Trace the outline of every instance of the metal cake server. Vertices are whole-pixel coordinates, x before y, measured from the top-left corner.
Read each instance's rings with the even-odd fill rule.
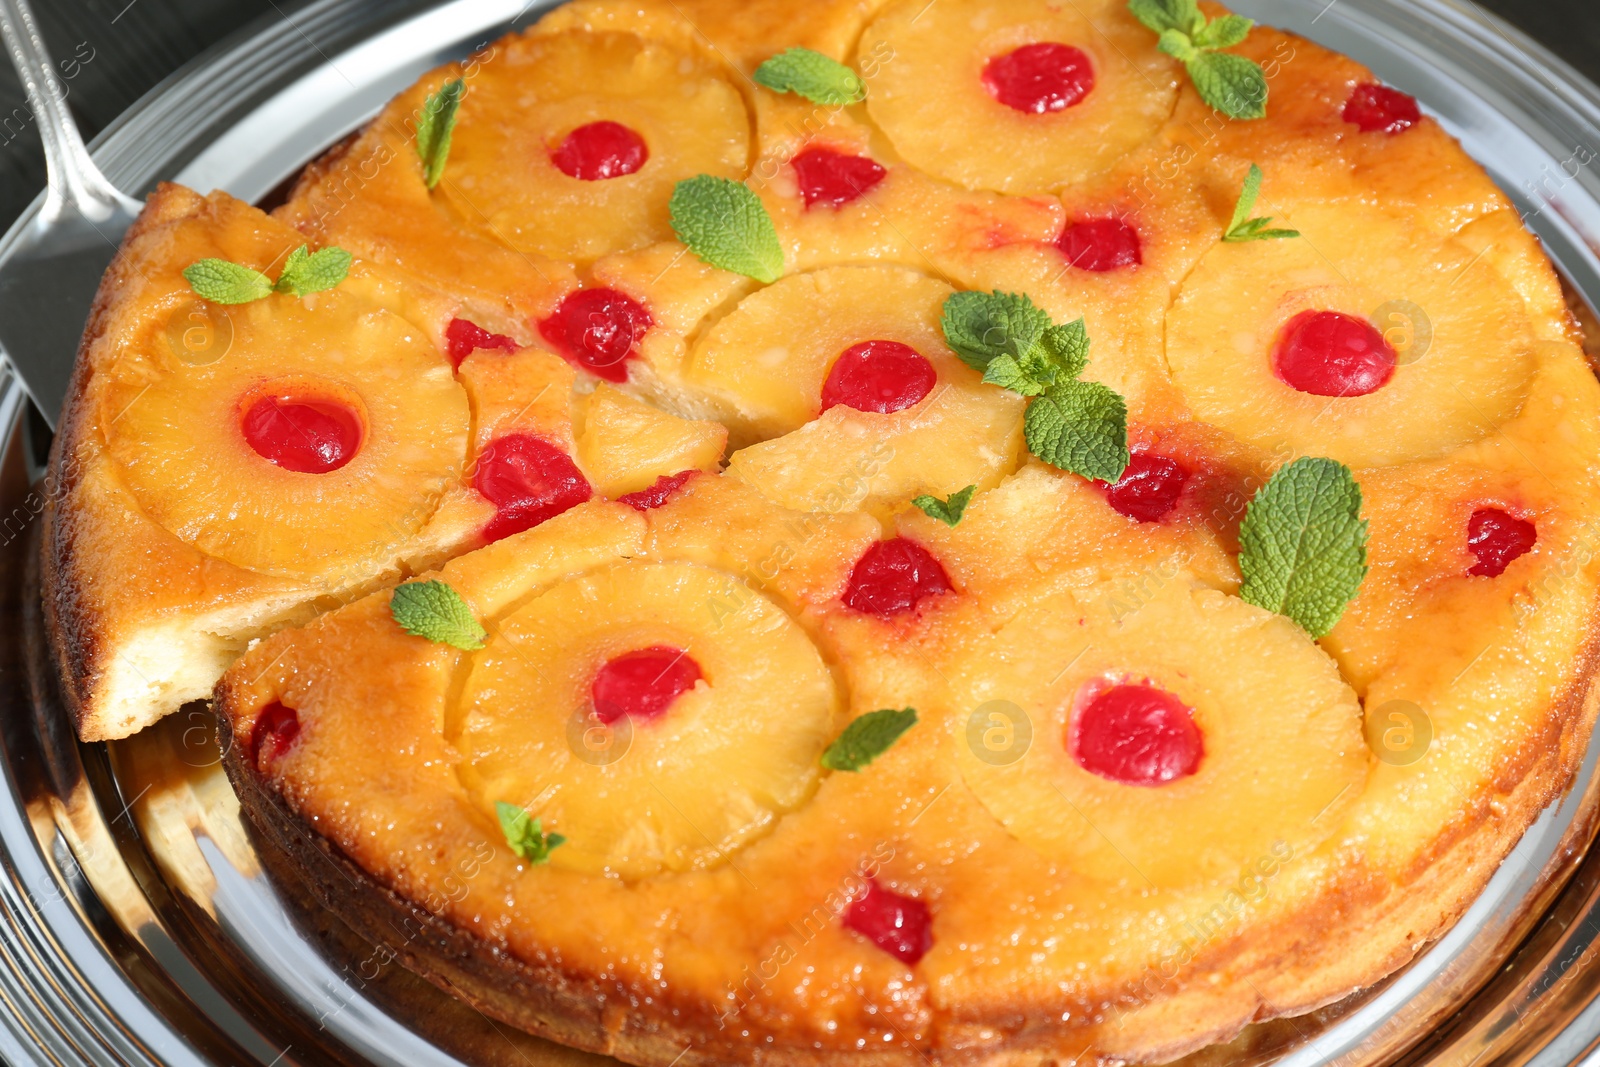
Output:
[[[32,219],[25,216],[0,240],[0,345],[36,405],[53,429],[65,397],[77,349],[99,280],[143,205],[118,191],[95,166],[71,116],[39,29],[26,0],[0,0],[0,32],[19,74],[42,139],[48,170],[48,186],[41,209]]]

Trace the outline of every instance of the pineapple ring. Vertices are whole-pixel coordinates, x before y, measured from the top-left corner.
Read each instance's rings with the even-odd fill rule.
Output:
[[[519,39],[472,75],[460,108],[444,178],[434,191],[462,225],[526,254],[583,262],[672,238],[667,202],[676,182],[704,173],[738,180],[747,172],[750,153],[750,123],[741,94],[707,61],[628,34],[573,32]],[[623,176],[591,181],[569,176],[551,158],[571,131],[599,122],[618,122],[642,137],[649,155],[639,170]]]
[[[280,295],[230,309],[234,342],[224,358],[204,366],[174,361],[157,370],[142,360],[117,364],[102,400],[100,423],[124,481],[144,512],[178,538],[219,559],[259,573],[302,579],[341,579],[385,564],[428,522],[447,487],[459,480],[465,460],[469,419],[467,399],[445,359],[415,326],[364,298],[364,281],[354,276],[339,288],[302,301]],[[245,408],[277,386],[342,402],[363,414],[364,440],[349,463],[326,473],[299,473],[281,468],[253,450],[241,426]]]
[[[991,486],[1016,466],[1021,442],[1022,398],[987,384],[946,346],[939,323],[944,300],[954,291],[944,283],[905,268],[849,266],[789,276],[748,297],[706,334],[692,356],[687,379],[718,400],[734,433],[745,438],[774,438],[735,453],[729,470],[780,505],[798,510],[831,512],[884,505],[926,492],[944,496],[972,484]],[[937,379],[930,394],[909,408],[886,414],[839,405],[819,414],[824,381],[842,352],[869,339],[907,344],[931,363]]]
[[[681,871],[716,865],[809,799],[819,781],[819,756],[833,734],[841,703],[830,671],[804,631],[776,605],[726,572],[693,563],[627,561],[558,584],[500,620],[486,649],[477,655],[447,736],[463,754],[460,776],[469,795],[491,821],[500,800],[522,805],[568,842],[551,856],[554,867],[640,879],[664,870]],[[697,662],[703,678],[656,719],[619,728],[604,759],[582,750],[597,727],[588,692],[600,667],[617,655],[654,646],[682,649]]]
[[[872,82],[867,101],[868,112],[907,162],[929,173],[970,188],[1022,194],[1056,190],[1092,178],[1156,134],[1176,107],[1179,66],[1155,48],[1152,35],[1117,3],[1060,5],[1044,0],[900,0],[868,26],[859,47],[860,55],[890,55]],[[1088,55],[1096,84],[1076,105],[1045,114],[1024,113],[999,102],[984,85],[983,68],[991,59],[1030,44],[1064,43]]]
[[[1493,267],[1456,242],[1430,239],[1406,222],[1377,210],[1345,205],[1303,205],[1281,221],[1304,234],[1300,239],[1218,244],[1196,265],[1168,315],[1167,365],[1196,416],[1254,445],[1282,455],[1321,455],[1358,467],[1373,467],[1436,458],[1490,434],[1519,411],[1532,379],[1534,336],[1524,304]],[[1310,310],[1336,311],[1370,322],[1389,340],[1398,357],[1391,380],[1367,395],[1331,398],[1297,391],[1274,374],[1271,356],[1287,322]]]
[[[1094,592],[1056,594],[1025,609],[999,631],[993,651],[965,668],[955,686],[982,718],[975,730],[965,717],[956,722],[958,762],[966,784],[985,806],[1023,844],[1092,878],[1174,889],[1230,875],[1265,855],[1311,849],[1338,827],[1343,811],[1361,795],[1369,763],[1359,703],[1331,660],[1292,623],[1220,592],[1172,580],[1146,605],[1116,622],[1106,617]],[[1188,705],[1202,734],[1204,750],[1196,773],[1156,786],[1125,785],[1087,771],[1069,754],[1066,741],[1076,698],[1106,680],[1153,684]],[[998,707],[1008,713],[1013,737],[1032,727],[1026,752],[996,754],[969,740],[1002,723],[992,719]]]

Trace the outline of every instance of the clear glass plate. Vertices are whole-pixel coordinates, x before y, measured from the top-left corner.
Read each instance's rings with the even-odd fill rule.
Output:
[[[126,742],[78,745],[54,691],[38,619],[36,565],[42,445],[14,381],[0,369],[0,619],[0,919],[0,1057],[10,1064],[399,1064],[605,1062],[508,1031],[410,975],[265,873],[221,769],[210,713],[195,707]],[[1566,1064],[1588,1054],[1599,1034],[1600,858],[1585,858],[1600,792],[1594,743],[1570,795],[1544,813],[1460,924],[1384,985],[1307,1016],[1252,1027],[1235,1042],[1190,1057],[1200,1063],[1367,1064],[1400,1061]],[[429,67],[458,56],[541,13],[507,0],[465,0],[437,5],[325,0],[252,39],[231,41],[157,88],[99,140],[95,157],[123,189],[147,189],[158,176],[260,202]],[[1511,194],[1581,299],[1600,305],[1600,92],[1536,45],[1469,4],[1439,0],[1236,0],[1235,9],[1353,56],[1424,103]]]

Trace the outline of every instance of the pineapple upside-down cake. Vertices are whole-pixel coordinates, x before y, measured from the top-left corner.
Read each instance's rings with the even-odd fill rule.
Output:
[[[1158,1061],[1230,1036],[1248,1021],[1309,1011],[1387,976],[1455,920],[1574,769],[1591,730],[1600,396],[1554,272],[1506,199],[1418,105],[1345,57],[1191,0],[573,0],[528,29],[430,74],[307,171],[270,215],[222,194],[160,187],[101,287],[57,445],[44,561],[48,621],[81,738],[122,738],[192,700],[214,700],[235,788],[262,837],[354,929],[494,1019],[638,1064]]]

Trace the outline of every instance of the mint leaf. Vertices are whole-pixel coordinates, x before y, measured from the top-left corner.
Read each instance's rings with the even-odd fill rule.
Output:
[[[1193,43],[1197,48],[1210,50],[1229,48],[1241,43],[1246,39],[1254,24],[1253,20],[1233,13],[1211,20],[1193,35]]]
[[[783,273],[783,251],[774,225],[759,197],[743,183],[706,174],[677,183],[668,206],[673,227],[679,239],[699,258],[714,267],[750,277],[767,284],[776,281]]]
[[[776,92],[793,92],[817,104],[832,106],[840,106],[857,103],[865,97],[865,85],[852,69],[816,51],[799,47],[789,49],[766,60],[754,72],[753,81]]]
[[[1250,214],[1258,198],[1263,179],[1263,173],[1257,165],[1252,163],[1245,179],[1242,190],[1223,240],[1230,242],[1290,238],[1300,236],[1299,232],[1291,229],[1269,229],[1272,218],[1251,218]]]
[[[423,165],[425,185],[430,189],[434,188],[442,177],[449,153],[458,110],[465,88],[463,79],[457,78],[446,83],[436,92],[427,97],[420,113],[416,129],[416,148]]]
[[[531,818],[527,811],[516,805],[501,801],[496,803],[496,813],[507,844],[514,853],[533,864],[547,863],[551,851],[567,840],[563,835],[556,833],[544,834],[540,820]]]
[[[1130,459],[1126,432],[1127,411],[1124,399],[1108,387],[1096,382],[1068,381],[1054,386],[1031,402],[1024,416],[1025,439],[1030,451],[1043,461],[1057,468],[1113,484],[1119,480]]]
[[[1246,57],[1220,52],[1203,52],[1185,63],[1191,80],[1202,99],[1211,107],[1234,119],[1259,119],[1265,117],[1268,92],[1265,76],[1260,66]]]
[[[1062,376],[1073,378],[1080,376],[1087,367],[1090,343],[1084,318],[1079,319],[1064,325],[1052,327],[1042,335],[1041,342],[1047,355]]]
[[[1048,314],[1034,305],[1026,294],[964,291],[952,294],[943,304],[941,324],[947,344],[967,364],[977,370],[986,370],[990,362],[1002,356],[1022,357],[1028,354],[1051,325]]]
[[[917,713],[910,707],[901,710],[886,709],[869,712],[852,721],[836,740],[822,754],[821,765],[829,770],[855,772],[867,765],[889,748],[897,739],[917,721]]]
[[[1289,617],[1316,639],[1326,635],[1336,624],[1367,573],[1367,523],[1359,518],[1362,493],[1349,468],[1331,459],[1306,456],[1280,469],[1250,502],[1240,529],[1240,566],[1244,581],[1239,595],[1249,603]]]
[[[931,495],[921,495],[914,498],[911,503],[926,514],[950,527],[954,527],[959,523],[970,500],[976,489],[976,485],[971,485],[951,495],[945,502]]]
[[[1186,63],[1198,56],[1200,52],[1188,34],[1176,29],[1168,29],[1161,32],[1157,46],[1160,51]]]
[[[431,580],[404,584],[396,588],[391,595],[390,612],[395,622],[408,633],[463,650],[475,650],[483,647],[487,635],[460,594],[443,581]]]
[[[352,262],[352,254],[338,247],[328,247],[311,254],[307,254],[307,246],[303,244],[290,253],[274,288],[300,298],[307,294],[332,289],[343,281],[347,275]]]
[[[1129,0],[1128,9],[1147,28],[1158,34],[1170,29],[1179,31],[1187,35],[1200,32],[1206,21],[1194,0]]]
[[[214,303],[228,305],[248,303],[263,298],[272,292],[274,283],[264,274],[247,266],[216,258],[206,258],[193,263],[182,272],[194,292],[203,298]]]
[[[982,379],[983,383],[996,385],[1024,396],[1035,396],[1041,394],[1056,380],[1057,370],[1045,357],[1036,345],[1025,357],[1002,355],[992,360],[985,369]]]

